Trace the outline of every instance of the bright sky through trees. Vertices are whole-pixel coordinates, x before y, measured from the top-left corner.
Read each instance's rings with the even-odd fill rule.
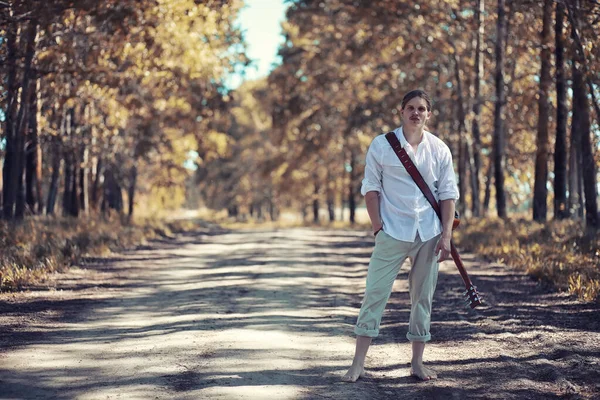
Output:
[[[268,75],[272,68],[274,63],[279,64],[280,60],[277,54],[278,47],[282,40],[280,23],[284,20],[287,6],[283,4],[283,0],[246,0],[246,5],[240,14],[238,21],[244,33],[248,48],[248,56],[253,60],[253,64],[245,69],[245,79],[250,80]],[[244,78],[240,72],[232,76],[228,84],[229,88],[237,88]]]

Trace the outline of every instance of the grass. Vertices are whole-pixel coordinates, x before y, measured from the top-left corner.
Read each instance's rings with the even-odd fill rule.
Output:
[[[108,221],[84,218],[80,219],[64,218],[34,217],[25,220],[18,224],[0,222],[0,292],[15,291],[43,283],[50,273],[63,271],[72,265],[77,264],[82,257],[88,255],[102,256],[114,251],[133,247],[155,237],[168,237],[176,230],[193,229],[189,221],[174,221],[170,222],[148,219],[131,224],[122,223],[118,218]]]
[[[211,220],[224,227],[235,229],[244,228],[284,228],[307,226],[329,229],[350,229],[349,223],[338,222],[317,225],[304,223],[300,220],[273,222],[237,221],[217,213],[200,213],[193,218],[171,219],[142,219],[133,224],[123,224],[120,220],[104,221],[93,219],[36,218],[27,219],[17,226],[0,222],[0,292],[18,290],[44,281],[49,273],[65,270],[69,266],[75,264],[85,255],[103,255],[140,244],[151,238],[171,236],[175,231],[195,230],[205,220]],[[456,243],[461,249],[475,253],[489,261],[503,263],[520,270],[554,286],[557,290],[571,293],[583,301],[600,301],[600,232],[586,233],[581,221],[553,221],[542,224],[525,219],[502,219],[487,218],[463,220],[455,235]],[[354,227],[369,230],[369,225],[361,224]]]
[[[456,243],[462,249],[476,253],[489,261],[500,262],[524,271],[542,281],[550,284],[560,291],[566,291],[576,296],[583,301],[600,301],[600,232],[586,232],[582,222],[570,220],[548,222],[543,224],[524,219],[510,219],[506,220],[485,218],[463,221],[456,232]]]

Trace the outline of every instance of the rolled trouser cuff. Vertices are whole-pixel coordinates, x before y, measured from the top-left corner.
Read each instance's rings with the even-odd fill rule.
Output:
[[[409,333],[406,334],[407,339],[412,342],[427,342],[431,340],[431,336],[429,333],[423,336],[415,335],[414,335],[409,332]]]
[[[370,329],[362,327],[356,326],[355,325],[354,332],[357,336],[364,336],[368,337],[373,338],[377,337],[379,334],[379,329]]]

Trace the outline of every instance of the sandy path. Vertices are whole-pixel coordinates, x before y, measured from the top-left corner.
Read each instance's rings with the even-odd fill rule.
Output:
[[[566,296],[548,292],[531,280],[497,265],[474,263],[468,254],[464,258],[473,278],[487,297],[488,305],[476,313],[460,307],[461,280],[451,263],[443,264],[434,307],[433,340],[425,355],[442,379],[421,384],[408,376],[409,345],[404,338],[408,318],[407,265],[401,272],[383,321],[382,333],[371,349],[367,361],[372,377],[350,385],[338,381],[351,361],[354,343],[352,328],[360,303],[373,239],[365,232],[298,229],[274,231],[199,232],[164,241],[100,262],[96,260],[57,278],[58,290],[0,296],[0,398],[105,399],[453,399],[505,399],[600,398],[600,305],[580,304]]]

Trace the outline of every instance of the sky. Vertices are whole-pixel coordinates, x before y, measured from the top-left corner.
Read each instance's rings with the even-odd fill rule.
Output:
[[[245,79],[251,80],[267,76],[272,69],[274,64],[280,62],[277,52],[279,45],[283,40],[281,33],[281,23],[285,18],[285,11],[288,6],[283,4],[283,0],[245,0],[246,5],[241,11],[238,21],[244,33],[245,39],[247,43],[247,55],[254,61],[252,65],[246,68],[246,74]],[[240,74],[234,74],[228,82],[229,88],[236,88],[242,82],[242,78]]]

